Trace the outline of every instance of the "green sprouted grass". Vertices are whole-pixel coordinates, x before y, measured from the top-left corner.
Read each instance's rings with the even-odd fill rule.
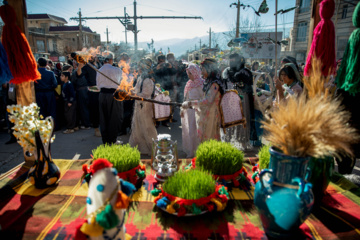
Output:
[[[112,163],[114,168],[119,172],[124,172],[129,170],[139,165],[140,163],[140,153],[138,149],[136,148],[132,148],[129,144],[123,145],[112,145],[104,144],[106,145],[101,145],[92,151],[94,161],[95,160],[101,158],[107,159],[108,161]]]
[[[265,145],[261,147],[258,153],[259,159],[259,168],[261,169],[265,169],[269,167],[270,158],[270,154],[269,149],[270,149],[270,145]]]
[[[210,140],[204,142],[200,144],[196,152],[196,166],[210,172],[215,175],[229,175],[234,173],[241,169],[244,158],[244,152],[240,151],[233,146],[229,143],[222,142],[214,140]]]
[[[167,193],[180,198],[187,199],[197,199],[209,196],[210,194],[214,193],[216,184],[214,179],[213,179],[211,174],[208,172],[194,169],[189,171],[180,171],[176,173],[171,177],[167,180],[163,186],[163,190]]]

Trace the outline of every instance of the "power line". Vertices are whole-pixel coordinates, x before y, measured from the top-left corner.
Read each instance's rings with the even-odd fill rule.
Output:
[[[99,10],[94,12],[87,13],[89,12],[84,11],[84,13],[88,14],[99,13],[108,11],[122,8],[133,5],[131,4],[127,4],[129,5],[125,5],[121,7],[111,8],[103,10]]]
[[[176,11],[169,9],[167,9],[156,7],[151,6],[142,4],[138,4],[139,6],[143,6],[155,9],[165,10],[166,11],[178,13],[190,15],[194,16],[196,15],[192,14],[181,12]]]

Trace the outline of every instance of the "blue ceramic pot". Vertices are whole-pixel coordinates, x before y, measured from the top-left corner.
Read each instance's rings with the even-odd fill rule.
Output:
[[[286,184],[292,184],[292,180],[296,177],[303,179],[307,181],[311,174],[311,170],[307,167],[311,157],[304,157],[290,156],[282,153],[277,149],[271,146],[270,150],[270,158],[269,169],[272,169],[274,181]]]
[[[259,175],[260,179],[256,185],[255,192],[254,202],[259,212],[263,227],[267,235],[273,238],[277,238],[292,239],[298,232],[299,227],[306,219],[310,214],[312,209],[314,198],[311,189],[312,185],[297,177],[293,179],[291,185],[285,184],[279,184],[276,182],[272,182],[271,177],[268,181],[264,180],[264,173],[272,173],[271,170],[264,170]]]
[[[307,163],[310,158],[303,158],[288,156],[278,152],[273,148],[269,150],[271,155],[270,164],[270,169],[263,170],[259,175],[259,180],[255,187],[254,203],[258,210],[265,231],[268,236],[275,238],[280,238],[291,239],[298,234],[299,227],[306,219],[310,215],[314,201],[314,197],[312,191],[312,184],[303,180],[309,176],[309,170],[307,170]]]
[[[320,204],[327,188],[330,182],[330,179],[332,175],[334,167],[334,157],[314,158],[312,157],[308,165],[311,171],[311,177],[309,178],[309,182],[312,183],[313,187],[313,191],[315,198],[315,202],[314,207],[319,207]]]

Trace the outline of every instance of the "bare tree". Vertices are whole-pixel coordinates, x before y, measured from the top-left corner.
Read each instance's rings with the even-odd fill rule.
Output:
[[[212,33],[211,42],[211,43],[212,48],[217,48],[219,45],[220,38],[220,34],[218,33]]]
[[[265,28],[265,26],[261,20],[259,16],[254,15],[252,19],[250,21],[249,17],[245,17],[247,18],[240,17],[240,34],[243,33],[251,33],[260,32],[264,30]],[[235,37],[236,29],[236,25],[234,22],[230,27],[230,31],[229,31],[225,33],[224,34],[228,40],[234,39]]]

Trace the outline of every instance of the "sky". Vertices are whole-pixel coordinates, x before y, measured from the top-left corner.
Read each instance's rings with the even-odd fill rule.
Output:
[[[221,32],[228,31],[235,27],[236,19],[236,7],[229,8],[230,4],[238,1],[235,0],[182,0],[178,1],[172,0],[137,0],[137,16],[201,16],[203,20],[195,19],[170,19],[160,20],[150,19],[138,20],[138,42],[151,42],[151,38],[155,41],[180,38],[181,39],[189,39],[208,35],[210,26],[212,32]],[[59,1],[47,0],[26,0],[27,12],[32,14],[39,13],[47,13],[65,18],[68,22],[68,25],[78,25],[76,21],[70,20],[71,17],[78,17],[78,12],[81,7],[82,17],[120,16],[124,16],[124,6],[130,16],[134,16],[133,0],[63,0]],[[125,34],[123,25],[117,20],[87,20],[84,24],[101,35],[101,41],[106,41],[106,27],[108,27],[109,35],[109,41],[117,43],[125,41]],[[269,10],[267,14],[261,14],[259,18],[264,28],[275,29],[275,0],[267,0]],[[278,16],[278,31],[282,31],[284,27],[288,28],[292,27],[294,19],[294,11]],[[254,20],[255,13],[251,8],[241,9],[240,13],[241,19],[249,18],[250,22]],[[285,9],[295,6],[296,0],[278,0],[278,9]],[[263,0],[244,0],[240,2],[246,5],[251,5],[257,10]],[[133,33],[128,31],[127,38],[129,43],[133,43],[134,40]]]

